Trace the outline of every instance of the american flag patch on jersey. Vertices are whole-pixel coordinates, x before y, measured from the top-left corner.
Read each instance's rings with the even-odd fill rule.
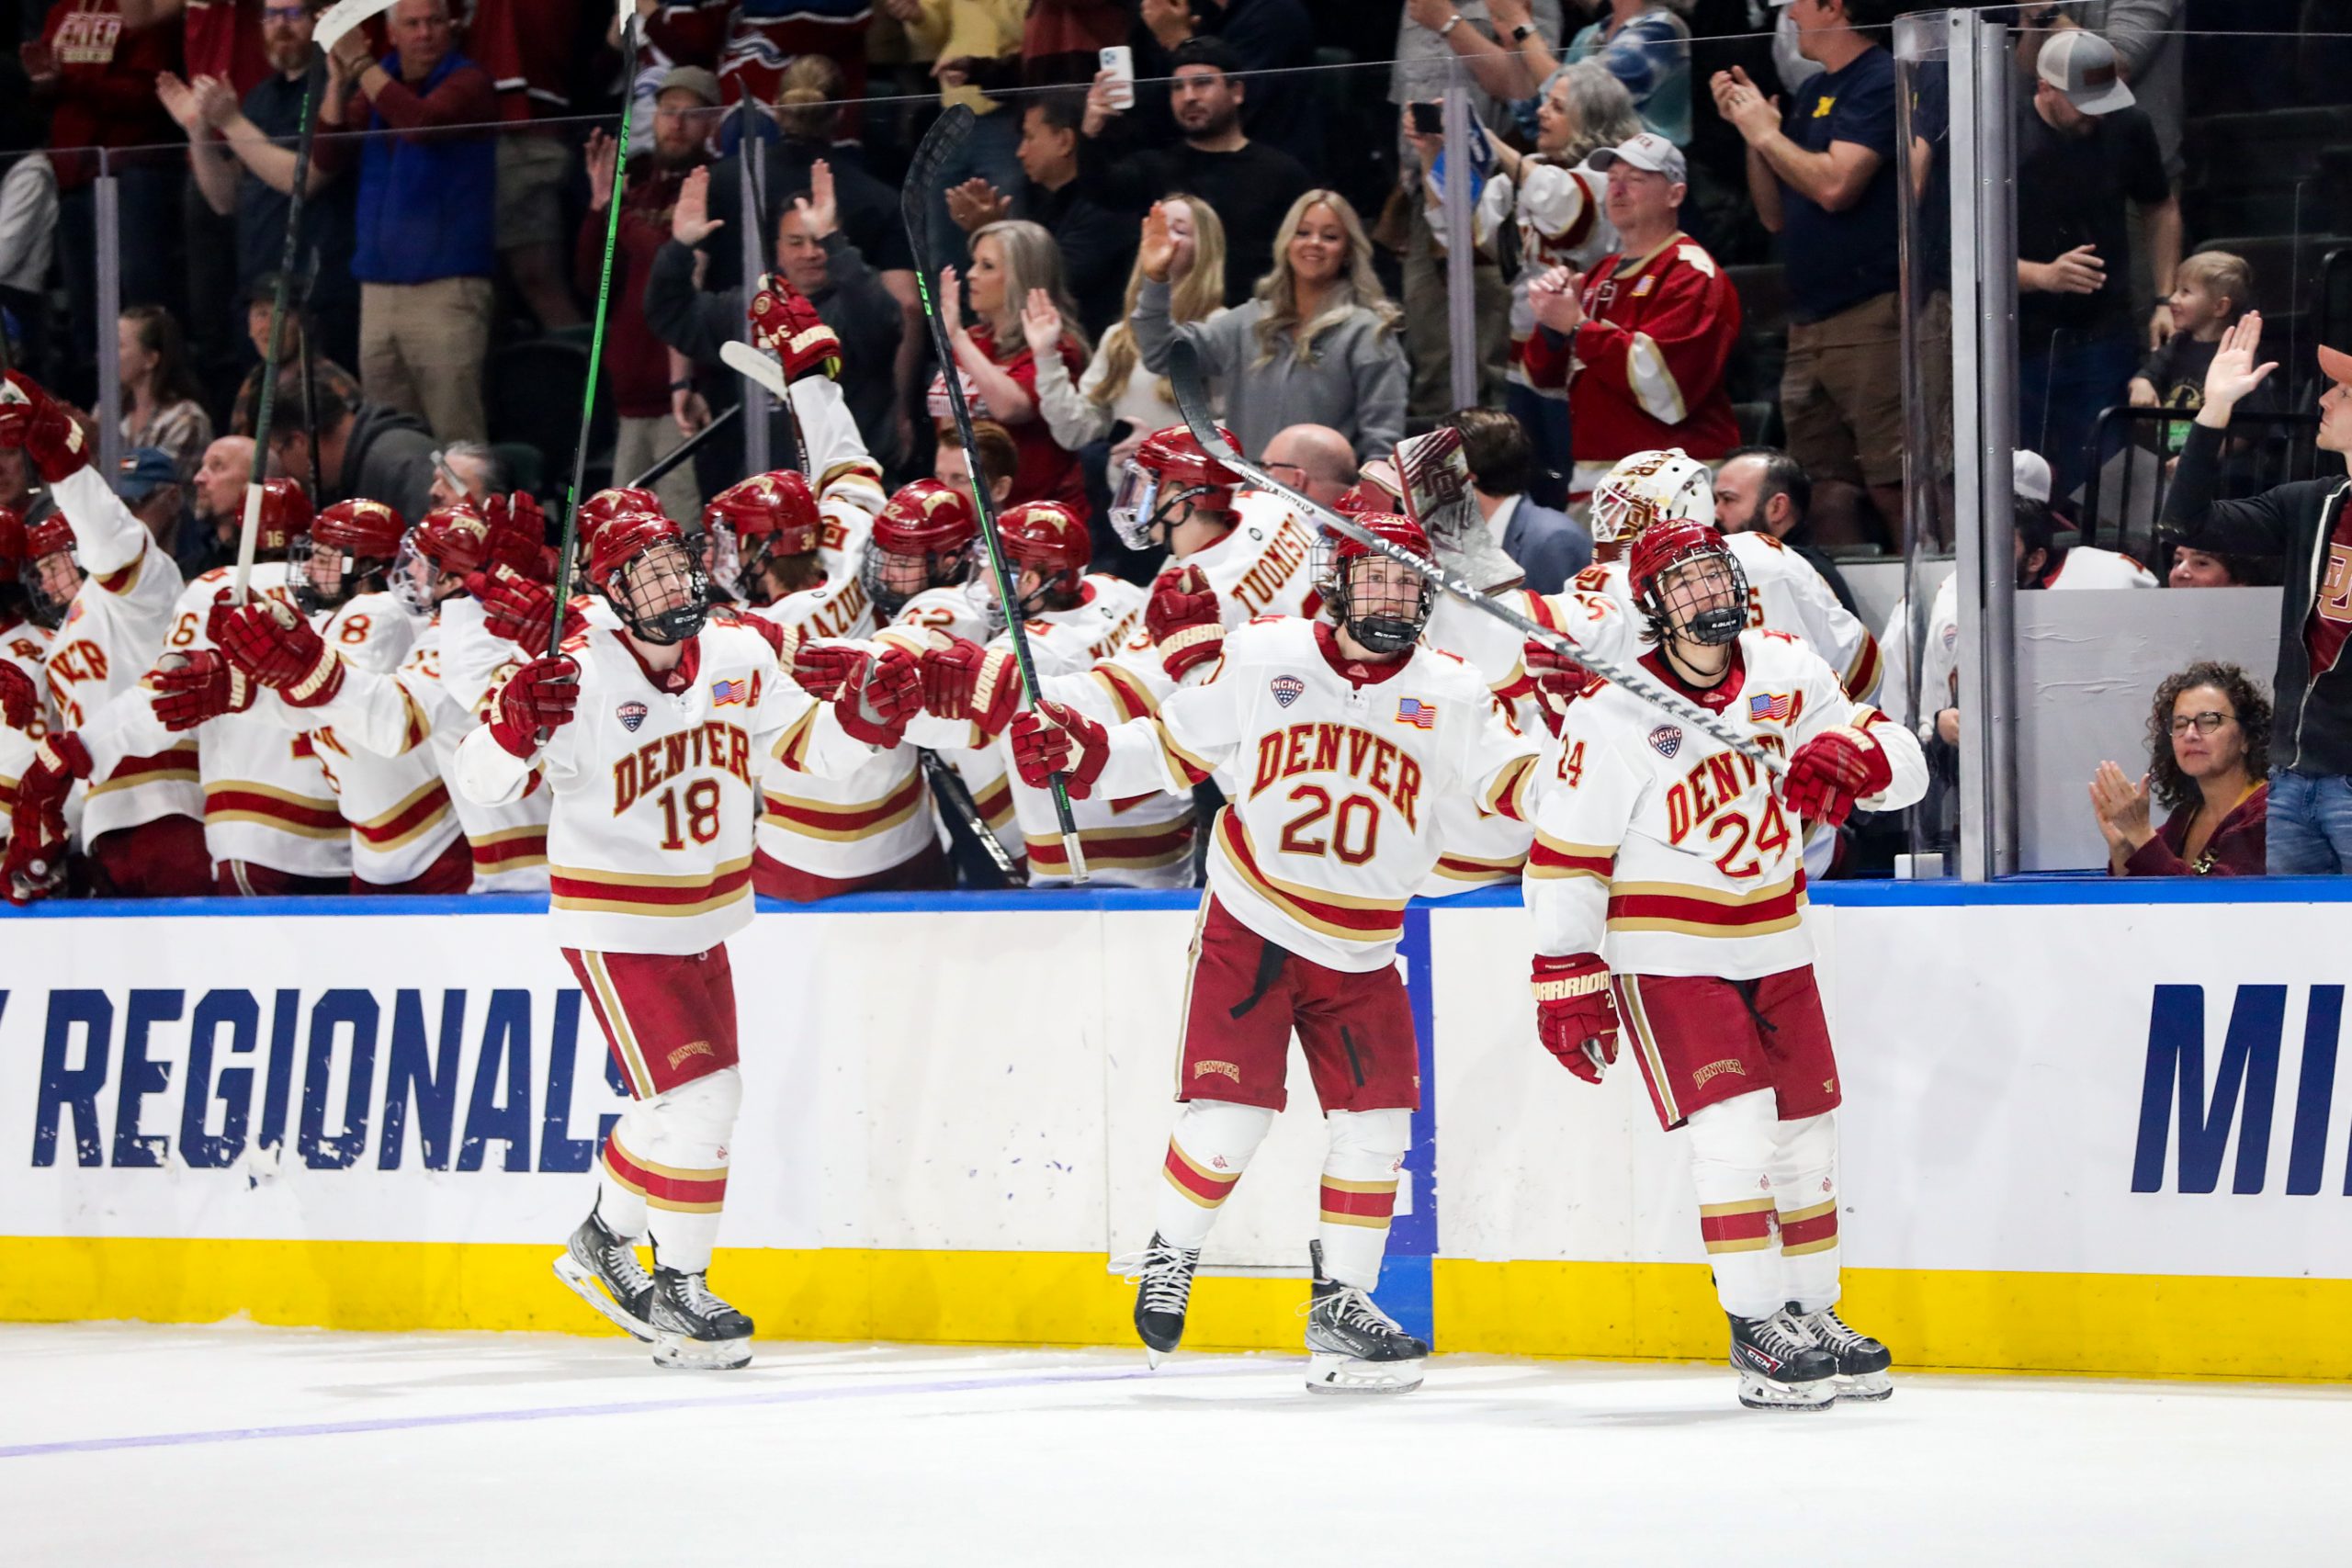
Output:
[[[1748,715],[1751,722],[1787,722],[1791,716],[1792,698],[1789,694],[1769,693],[1751,695],[1748,699]]]
[[[751,683],[747,679],[712,682],[710,690],[713,707],[745,704],[751,695]]]
[[[1413,697],[1402,697],[1398,701],[1396,721],[1423,729],[1433,728],[1437,713],[1436,705]]]

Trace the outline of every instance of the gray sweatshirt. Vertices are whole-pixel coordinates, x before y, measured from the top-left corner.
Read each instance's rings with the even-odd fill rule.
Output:
[[[1280,338],[1271,362],[1261,365],[1256,326],[1267,307],[1256,299],[1203,322],[1175,324],[1169,316],[1170,285],[1145,280],[1130,323],[1144,366],[1154,374],[1165,374],[1170,345],[1180,337],[1191,342],[1203,355],[1223,398],[1225,421],[1245,455],[1259,456],[1274,434],[1294,423],[1318,423],[1336,429],[1352,443],[1360,459],[1388,456],[1404,433],[1408,368],[1398,337],[1373,310],[1361,305],[1337,325],[1324,330],[1310,345],[1311,358],[1302,361],[1290,336]]]

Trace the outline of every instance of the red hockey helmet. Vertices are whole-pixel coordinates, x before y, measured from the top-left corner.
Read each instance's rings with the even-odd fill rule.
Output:
[[[861,580],[880,620],[893,619],[908,599],[928,588],[957,584],[968,578],[978,525],[967,493],[933,479],[918,479],[893,494],[878,514],[861,568]]]
[[[703,526],[714,530],[722,523],[732,529],[748,564],[755,564],[758,555],[796,556],[815,551],[822,536],[822,522],[814,492],[804,474],[786,468],[752,476],[718,493],[704,509]]]
[[[1209,453],[1185,425],[1165,427],[1146,438],[1133,455],[1110,509],[1113,524],[1122,541],[1134,549],[1146,549],[1161,540],[1161,531],[1181,520],[1176,510],[1189,502],[1192,511],[1221,515],[1229,526],[1234,520],[1234,492],[1245,477]],[[1231,433],[1219,428],[1227,445],[1234,444]]]
[[[1024,617],[1055,606],[1055,599],[1077,595],[1093,552],[1090,527],[1075,510],[1059,502],[1038,501],[1021,503],[1006,510],[998,520],[1001,542],[1008,565],[1016,579],[1023,569],[1036,572],[1043,580],[1036,589],[1020,600],[1019,614]]]
[[[1360,480],[1341,493],[1332,504],[1331,510],[1353,517],[1387,513],[1396,503],[1396,498],[1370,481]]]
[[[62,513],[54,513],[25,527],[23,556],[25,582],[31,615],[41,626],[53,629],[62,622],[81,583],[76,542],[70,524]]]
[[[262,502],[257,525],[256,554],[267,557],[282,556],[289,547],[294,537],[311,530],[314,518],[311,501],[298,480],[282,477],[266,479],[261,487]]]
[[[480,570],[490,558],[491,525],[470,503],[463,502],[429,511],[403,537],[394,558],[390,579],[390,591],[414,614],[429,614],[447,588],[453,588],[466,574]]]
[[[1378,656],[1406,653],[1419,639],[1435,602],[1435,584],[1416,573],[1410,586],[1400,586],[1396,571],[1377,571],[1370,563],[1389,561],[1391,558],[1355,539],[1327,531],[1317,537],[1317,590],[1332,617],[1358,644]],[[1404,516],[1389,513],[1366,513],[1354,518],[1358,525],[1385,542],[1425,561],[1434,559],[1430,541],[1419,525]]]
[[[608,510],[583,536],[587,553],[586,576],[634,635],[646,641],[665,644],[683,641],[698,633],[708,615],[709,584],[698,557],[679,525],[656,507],[633,511]]]
[[[1630,584],[1636,605],[1649,620],[1652,634],[1663,642],[1671,634],[1708,647],[1733,643],[1746,625],[1748,593],[1744,572],[1724,536],[1714,527],[1692,519],[1668,519],[1651,523],[1634,539],[1629,561]]]
[[[600,491],[580,505],[575,521],[579,534],[584,538],[603,523],[622,514],[650,513],[661,515],[662,509],[659,497],[650,490],[634,487],[614,487]]]
[[[407,528],[399,513],[386,503],[368,498],[357,498],[332,505],[313,517],[308,532],[294,538],[287,554],[297,605],[306,615],[341,606],[356,593],[382,587]]]
[[[14,583],[21,578],[26,548],[26,533],[20,514],[12,509],[0,505],[0,582]]]

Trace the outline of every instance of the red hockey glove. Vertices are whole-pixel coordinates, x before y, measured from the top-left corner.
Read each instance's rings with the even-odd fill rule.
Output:
[[[754,632],[766,641],[781,664],[788,668],[794,651],[801,638],[797,629],[788,629],[765,616],[748,610],[739,610],[737,614],[741,625]]]
[[[502,561],[486,571],[468,575],[467,589],[483,606],[487,629],[536,657],[546,653],[554,601],[553,590]],[[577,627],[577,616],[567,613],[566,635]]]
[[[1523,646],[1522,663],[1533,684],[1532,693],[1552,734],[1558,735],[1569,705],[1586,691],[1594,678],[1587,668],[1542,643],[1531,639]]]
[[[547,530],[545,514],[536,496],[526,490],[507,494],[492,493],[482,503],[490,558],[494,562],[504,564],[524,576],[552,583],[554,574],[553,550],[545,544]]]
[[[40,693],[22,669],[11,661],[0,659],[0,723],[12,729],[27,730],[41,713]]]
[[[254,682],[273,688],[290,707],[314,707],[337,694],[345,678],[345,666],[306,619],[289,607],[264,598],[228,612],[219,622],[220,650]]]
[[[207,649],[172,657],[176,662],[157,665],[142,682],[153,693],[153,710],[168,731],[179,733],[197,728],[209,720],[227,714],[246,712],[253,705],[258,688],[243,670],[221,650]]]
[[[780,274],[769,273],[760,278],[747,313],[756,344],[777,354],[787,383],[815,371],[837,379],[842,367],[842,346],[836,333],[823,321],[813,303],[791,286]]]
[[[573,719],[579,696],[579,665],[567,655],[537,658],[518,668],[499,691],[489,726],[497,743],[513,756],[526,761],[532,758],[553,732]]]
[[[1001,733],[1015,713],[1022,694],[1016,664],[1008,649],[987,649],[967,638],[949,637],[944,646],[927,648],[921,658],[923,708],[934,716],[955,722],[970,722],[990,739]]]
[[[1052,773],[1061,773],[1067,794],[1072,798],[1087,798],[1108,760],[1109,737],[1103,726],[1061,704],[1041,701],[1035,709],[1020,711],[1011,721],[1010,728],[1015,766],[1023,782],[1035,788],[1047,788]]]
[[[93,770],[92,759],[75,733],[67,731],[51,735],[40,744],[31,763],[18,782],[12,810],[11,836],[5,862],[6,896],[11,904],[26,905],[53,891],[64,880],[68,845],[63,807],[74,779],[88,779]]]
[[[53,485],[86,466],[90,459],[89,445],[74,415],[35,381],[14,371],[5,372],[5,388],[0,388],[0,446],[22,446],[44,481]]]
[[[1198,567],[1180,567],[1162,572],[1153,584],[1146,613],[1147,626],[1170,680],[1182,681],[1187,671],[1220,657],[1225,635],[1217,596]]]
[[[1616,1060],[1620,1021],[1609,987],[1609,969],[1600,958],[1591,953],[1551,957],[1538,953],[1533,959],[1532,981],[1541,1043],[1574,1075],[1589,1083],[1600,1084],[1604,1067]]]
[[[1859,799],[1881,793],[1892,781],[1891,764],[1883,750],[1861,730],[1841,726],[1819,734],[1801,746],[1792,757],[1781,788],[1783,801],[1804,818],[1835,827],[1844,824]]]
[[[864,649],[840,643],[805,642],[797,649],[791,668],[794,680],[814,697],[834,705],[842,728],[854,738],[878,746],[894,747],[901,742],[905,722],[922,708],[922,675],[916,657],[902,648],[887,647],[878,657]]]

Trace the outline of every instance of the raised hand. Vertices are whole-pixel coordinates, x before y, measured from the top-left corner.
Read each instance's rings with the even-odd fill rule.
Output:
[[[2126,857],[2154,838],[2149,806],[2150,778],[2143,773],[2135,786],[2116,762],[2103,761],[2089,785],[2089,795],[2101,834],[2116,855]]]
[[[1586,319],[1581,307],[1581,293],[1584,283],[1583,275],[1563,265],[1552,269],[1530,285],[1530,303],[1538,324],[1562,336],[1574,333]]]
[[[2225,331],[2206,373],[2203,405],[2195,423],[2216,427],[2225,426],[2236,403],[2255,390],[2278,367],[2277,362],[2256,362],[2262,326],[2260,311],[2248,310],[2239,321]]]
[[[1154,281],[1167,282],[1171,276],[1177,247],[1171,235],[1163,206],[1156,203],[1146,217],[1141,232],[1138,255],[1145,276]]]
[[[1032,288],[1023,304],[1021,317],[1024,339],[1035,355],[1041,360],[1057,354],[1062,341],[1063,322],[1051,295],[1045,289]]]
[[[683,181],[672,215],[672,239],[689,247],[701,244],[709,235],[724,226],[724,220],[714,220],[708,217],[709,170],[707,166],[692,170]]]
[[[954,266],[941,268],[936,299],[939,317],[944,333],[952,343],[964,336],[967,331],[963,319],[959,274]]]
[[[591,211],[601,212],[605,209],[613,197],[617,159],[617,144],[615,139],[600,130],[592,130],[585,150],[585,162],[591,186]]]
[[[828,162],[820,158],[811,164],[809,196],[795,198],[795,208],[809,238],[820,241],[838,229],[838,205],[833,174]]]
[[[190,136],[196,136],[203,130],[205,122],[194,93],[187,84],[171,71],[159,73],[156,82],[157,97],[173,119]]]
[[[984,177],[976,176],[947,189],[944,195],[950,216],[967,233],[1010,216],[1011,200]]]

